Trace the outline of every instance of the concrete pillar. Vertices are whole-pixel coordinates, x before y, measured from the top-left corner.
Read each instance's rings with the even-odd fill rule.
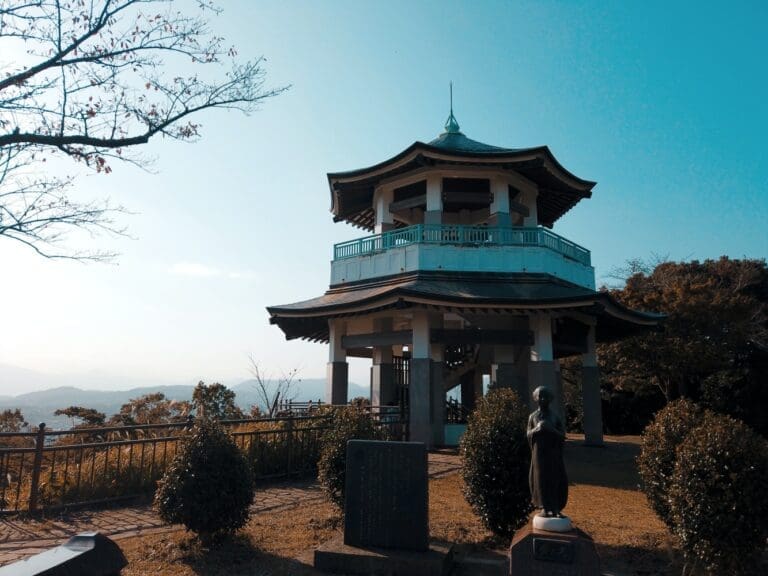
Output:
[[[410,440],[425,443],[429,449],[432,445],[431,416],[431,392],[432,367],[430,337],[430,321],[428,313],[423,310],[414,310],[412,324],[413,335],[412,342],[412,352],[410,365],[409,402],[409,418]]]
[[[343,321],[336,319],[331,319],[329,322],[329,361],[327,365],[327,370],[326,393],[325,401],[334,405],[348,403],[348,364],[346,360],[346,352],[340,343],[346,329],[346,325]]]
[[[587,352],[582,355],[582,392],[583,414],[583,425],[585,436],[585,444],[603,447],[603,438],[602,403],[600,389],[600,378],[595,345],[595,327],[591,325],[587,337]]]
[[[430,385],[430,422],[432,446],[441,446],[445,444],[445,428],[446,410],[445,391],[443,381],[444,360],[443,355],[443,346],[440,344],[431,344],[431,357],[432,363]]]
[[[395,369],[392,363],[392,349],[389,350],[389,360],[385,361],[381,359],[381,354],[377,362],[376,348],[374,352],[373,366],[371,366],[371,406],[394,406],[397,402],[397,390],[395,390]]]
[[[378,234],[394,229],[394,221],[391,213],[389,207],[393,200],[393,189],[389,188],[376,188],[374,192],[375,229],[375,233]]]
[[[424,224],[442,224],[442,218],[443,207],[442,196],[442,179],[438,176],[427,176],[426,207],[426,211],[424,214]]]
[[[491,226],[506,227],[510,227],[512,223],[510,214],[509,193],[508,183],[502,177],[493,177],[489,180],[493,199],[490,208],[490,220],[489,222]]]
[[[534,344],[530,350],[530,361],[528,369],[529,380],[528,385],[529,397],[538,386],[547,386],[555,395],[557,391],[555,367],[553,356],[551,316],[544,314],[540,314],[531,317],[530,322],[534,337]],[[558,406],[559,397],[555,396],[554,406]]]

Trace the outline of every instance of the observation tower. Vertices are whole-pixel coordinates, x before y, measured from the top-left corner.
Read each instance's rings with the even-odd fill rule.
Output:
[[[327,174],[334,222],[346,222],[366,231],[368,235],[334,245],[329,288],[323,295],[302,302],[268,307],[270,322],[277,325],[289,340],[297,338],[329,344],[326,401],[335,405],[348,403],[348,357],[371,358],[371,402],[373,406],[399,405],[407,407],[411,439],[434,447],[445,443],[446,393],[460,385],[462,404],[470,410],[483,391],[483,375],[489,375],[492,385],[512,388],[530,402],[531,392],[539,385],[548,385],[555,393],[557,407],[563,412],[563,389],[558,360],[580,354],[582,362],[583,425],[587,444],[603,443],[600,387],[595,344],[614,340],[657,326],[664,316],[628,309],[606,293],[596,291],[590,251],[553,232],[554,224],[580,201],[591,197],[595,182],[579,178],[564,168],[546,146],[514,149],[487,145],[464,136],[451,110],[443,133],[429,143],[415,142],[393,157],[368,168]]]

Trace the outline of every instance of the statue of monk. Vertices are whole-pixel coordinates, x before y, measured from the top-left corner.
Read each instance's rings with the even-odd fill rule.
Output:
[[[561,511],[567,503],[568,491],[568,482],[563,459],[563,446],[565,438],[565,430],[563,422],[557,411],[551,409],[552,393],[546,386],[540,386],[533,393],[533,398],[538,404],[538,409],[529,415],[527,429],[527,436],[532,453],[529,477],[529,485],[534,506],[542,510],[540,516],[553,517],[562,517]]]

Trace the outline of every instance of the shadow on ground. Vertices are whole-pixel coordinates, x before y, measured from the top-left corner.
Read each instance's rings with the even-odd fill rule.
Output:
[[[219,541],[216,546],[208,547],[200,544],[194,536],[163,537],[147,549],[146,554],[148,559],[156,558],[162,566],[160,574],[174,574],[172,565],[185,566],[195,574],[207,576],[270,576],[284,575],[313,576],[322,574],[313,569],[311,565],[296,559],[277,556],[255,546],[247,534],[237,534]]]
[[[625,489],[638,489],[639,479],[635,465],[635,461],[640,452],[639,437],[607,437],[604,447],[593,447],[584,445],[583,436],[575,435],[569,435],[564,450],[566,467],[570,483],[591,485]]]

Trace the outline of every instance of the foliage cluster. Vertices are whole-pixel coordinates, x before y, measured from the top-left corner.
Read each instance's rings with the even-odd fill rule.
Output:
[[[249,508],[253,499],[254,487],[252,472],[244,456],[221,426],[215,420],[201,419],[195,425],[180,451],[171,463],[159,485],[155,497],[155,505],[161,518],[167,523],[181,523],[205,541],[222,534],[230,533],[244,526],[248,519]]]
[[[623,288],[612,290],[612,295],[630,308],[660,312],[667,315],[663,331],[649,332],[611,344],[602,345],[599,350],[600,365],[604,383],[610,388],[633,390],[651,385],[660,388],[668,401],[683,395],[699,399],[704,380],[721,371],[752,370],[755,352],[768,350],[768,267],[764,260],[721,258],[717,260],[682,262],[662,262],[653,267],[634,266]]]
[[[689,434],[679,447],[669,494],[671,516],[676,534],[687,557],[699,564],[711,574],[751,575],[756,573],[759,557],[765,548],[768,535],[768,443],[742,422],[729,417],[709,412],[705,414],[699,426]]]
[[[647,426],[642,436],[641,451],[637,463],[644,491],[652,508],[668,527],[673,528],[669,501],[670,487],[676,461],[676,449],[693,429],[699,424],[702,416],[702,410],[698,404],[686,399],[680,399],[670,403],[656,414],[654,421]]]
[[[530,464],[530,451],[526,436],[527,407],[511,389],[498,388],[490,391],[478,404],[474,412],[470,415],[466,431],[461,442],[460,450],[466,499],[488,529],[498,536],[510,539],[515,530],[524,524],[532,508],[528,483],[528,475]]]
[[[638,462],[645,492],[653,508],[678,538],[688,562],[703,569],[708,574],[754,575],[768,536],[768,443],[741,421],[703,409],[686,400],[678,400],[662,410],[643,435],[642,450]]]
[[[346,477],[346,450],[348,441],[353,439],[372,440],[384,439],[383,434],[380,429],[376,427],[369,413],[361,407],[352,405],[336,408],[328,414],[328,425],[321,438],[320,455],[318,466],[318,479],[324,491],[332,503],[342,510],[344,506],[344,496]]]

